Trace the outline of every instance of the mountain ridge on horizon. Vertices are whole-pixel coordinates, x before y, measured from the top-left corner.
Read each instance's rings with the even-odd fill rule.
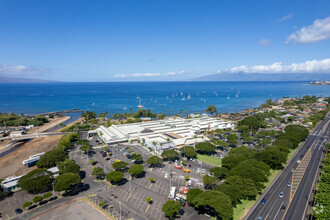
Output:
[[[54,82],[58,82],[60,81],[49,80],[37,79],[29,78],[13,77],[4,76],[0,76],[0,83],[45,83]]]
[[[319,81],[330,80],[330,73],[274,73],[249,73],[239,72],[237,73],[218,73],[192,78],[185,81]]]

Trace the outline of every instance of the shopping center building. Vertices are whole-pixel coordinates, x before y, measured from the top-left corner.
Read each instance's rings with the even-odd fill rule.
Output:
[[[227,129],[232,129],[235,127],[231,122],[209,117],[201,117],[199,118],[186,119],[184,118],[172,118],[161,120],[118,125],[112,125],[109,127],[100,126],[97,130],[89,131],[89,134],[97,133],[100,138],[107,144],[112,144],[126,142],[138,141],[160,153],[165,150],[176,148],[188,145],[193,145],[200,142],[209,141],[203,134],[206,130]]]

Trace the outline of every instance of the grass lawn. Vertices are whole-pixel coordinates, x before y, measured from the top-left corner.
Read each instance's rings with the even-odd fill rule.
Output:
[[[221,158],[216,157],[212,156],[198,154],[197,156],[197,160],[200,161],[210,164],[218,166],[221,166],[222,164]]]

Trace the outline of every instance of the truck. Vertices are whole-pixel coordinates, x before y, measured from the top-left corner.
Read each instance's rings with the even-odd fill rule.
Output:
[[[183,194],[187,194],[189,190],[188,188],[184,187],[180,187],[179,189],[179,193]]]
[[[174,197],[175,199],[176,191],[176,187],[172,186],[174,187],[171,187],[169,197],[173,199]]]

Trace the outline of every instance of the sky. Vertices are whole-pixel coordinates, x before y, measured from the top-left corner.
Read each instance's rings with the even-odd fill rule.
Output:
[[[120,0],[92,1],[58,0],[54,1],[36,0],[0,0],[0,76],[7,76],[79,82],[84,81],[98,82],[113,81],[174,81],[188,79],[216,73],[234,73],[238,72],[251,73],[296,73],[306,74],[319,73],[330,73],[330,1],[326,0],[225,0]]]

